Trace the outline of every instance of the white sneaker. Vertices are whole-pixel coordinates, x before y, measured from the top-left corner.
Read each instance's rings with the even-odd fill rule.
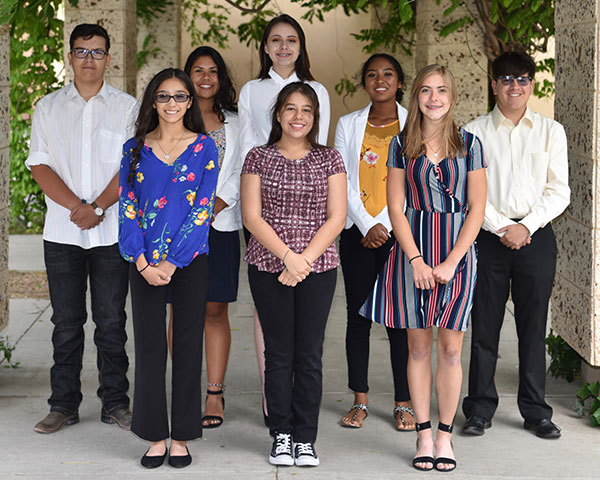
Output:
[[[320,462],[315,450],[313,443],[294,443],[294,450],[295,464],[298,466],[318,466]]]
[[[269,462],[274,465],[290,466],[294,465],[294,458],[292,452],[292,437],[290,433],[277,433],[273,442],[272,448],[269,459]]]

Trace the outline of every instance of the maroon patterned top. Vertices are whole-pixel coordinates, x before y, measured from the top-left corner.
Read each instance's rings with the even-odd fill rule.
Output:
[[[297,160],[286,159],[274,144],[252,148],[246,157],[242,174],[255,174],[261,178],[262,206],[262,217],[273,229],[284,243],[295,253],[301,253],[308,245],[320,227],[325,223],[327,216],[328,176],[346,172],[340,153],[333,148],[327,147],[312,148],[304,158]],[[262,245],[252,236],[248,244],[245,261],[255,266],[261,271],[273,273],[281,272],[284,266],[281,260]],[[313,273],[320,273],[336,268],[339,262],[335,246],[333,242],[327,249],[313,264]]]

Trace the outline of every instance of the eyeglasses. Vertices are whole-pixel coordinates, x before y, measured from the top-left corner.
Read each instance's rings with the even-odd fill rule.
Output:
[[[76,58],[83,59],[87,58],[88,55],[91,55],[94,60],[100,60],[104,59],[108,52],[104,50],[100,49],[89,50],[85,48],[78,47],[74,48],[70,51]]]
[[[188,101],[191,97],[191,95],[183,93],[178,93],[174,95],[162,94],[156,94],[153,99],[158,103],[168,103],[172,98],[178,103],[184,103]]]
[[[517,80],[518,85],[524,87],[529,85],[533,79],[532,77],[528,76],[520,76],[516,77],[512,75],[504,75],[496,77],[496,80],[500,82],[505,86],[509,86],[513,84],[514,80]]]

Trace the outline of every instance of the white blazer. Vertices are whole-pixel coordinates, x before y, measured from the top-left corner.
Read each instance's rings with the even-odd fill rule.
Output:
[[[217,215],[212,225],[216,230],[223,231],[235,231],[242,228],[242,221],[240,203],[240,183],[242,164],[243,164],[239,148],[239,135],[238,116],[236,113],[224,111],[225,123],[226,148],[222,166],[219,172],[216,190],[216,196],[226,202],[228,206]]]
[[[346,168],[348,185],[347,192],[347,211],[346,230],[355,223],[364,237],[374,225],[381,223],[390,231],[392,231],[392,225],[389,217],[387,204],[377,216],[373,217],[366,210],[360,197],[359,174],[360,153],[367,125],[368,116],[371,108],[371,102],[366,107],[341,117],[338,122],[336,130],[334,147],[341,153]],[[401,131],[405,123],[408,111],[397,102],[398,116]]]

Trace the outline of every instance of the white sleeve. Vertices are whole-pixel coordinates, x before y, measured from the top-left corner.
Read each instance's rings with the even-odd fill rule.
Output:
[[[353,139],[348,137],[344,124],[345,124],[343,116],[338,122],[336,130],[334,145],[341,155],[347,172],[347,215],[358,228],[365,237],[371,227],[378,223],[366,210],[360,197],[360,193],[354,187],[354,183],[353,179],[357,176],[358,172],[351,171],[349,163],[350,154],[348,142],[351,144]],[[390,224],[389,230],[392,229]]]
[[[254,127],[251,109],[248,84],[246,84],[241,88],[238,104],[239,132],[239,139],[238,146],[240,154],[240,158],[244,159],[252,147],[259,146],[257,133]]]
[[[319,102],[319,111],[320,115],[319,122],[319,129],[318,140],[321,145],[327,145],[328,138],[328,134],[330,123],[331,116],[330,107],[330,102],[329,95],[325,87],[319,84],[321,88],[317,89],[317,94]]]
[[[529,214],[519,222],[528,228],[530,235],[534,234],[536,230],[545,226],[558,216],[566,209],[570,202],[570,188],[568,184],[568,154],[566,134],[562,125],[555,123],[555,127],[551,133],[552,144],[549,152],[550,157],[548,165],[547,176],[547,180],[542,195],[532,206]]]
[[[234,150],[231,156],[225,164],[219,174],[216,196],[220,197],[229,206],[226,208],[231,208],[239,202],[240,196],[240,184],[242,165],[242,158],[239,152],[239,143],[235,141],[226,140],[226,148],[233,148]]]
[[[43,103],[38,103],[34,111],[30,136],[30,145],[29,154],[25,164],[29,170],[32,166],[45,165],[50,166],[50,158],[49,149],[46,138],[45,115]]]

